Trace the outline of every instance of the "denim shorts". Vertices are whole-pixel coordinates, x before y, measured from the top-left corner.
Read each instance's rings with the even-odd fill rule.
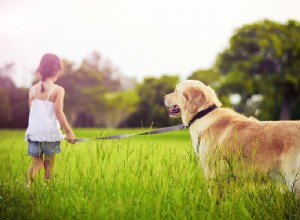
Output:
[[[51,156],[53,155],[61,152],[60,144],[59,140],[58,142],[37,142],[29,140],[28,141],[28,155],[35,156],[42,156],[43,154],[47,156]]]

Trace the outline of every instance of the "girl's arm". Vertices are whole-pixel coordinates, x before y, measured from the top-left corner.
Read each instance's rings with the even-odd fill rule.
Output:
[[[63,111],[63,104],[65,93],[64,89],[62,87],[58,87],[57,96],[56,94],[55,103],[55,113],[58,120],[60,124],[66,133],[67,137],[67,139],[69,142],[74,144],[75,142],[75,138],[76,138],[69,124]]]

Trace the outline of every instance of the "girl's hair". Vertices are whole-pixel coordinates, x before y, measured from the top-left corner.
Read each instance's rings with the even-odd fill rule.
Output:
[[[53,76],[57,73],[57,71],[61,70],[61,63],[60,59],[57,55],[48,53],[46,54],[44,54],[40,62],[39,66],[37,70],[40,74],[43,82],[46,78]],[[42,82],[41,90],[42,94],[45,90]]]

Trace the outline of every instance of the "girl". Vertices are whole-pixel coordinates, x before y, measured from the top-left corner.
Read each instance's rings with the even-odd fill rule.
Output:
[[[56,81],[61,72],[61,62],[58,56],[51,54],[45,54],[41,60],[37,72],[42,80],[29,89],[29,104],[30,110],[28,127],[26,131],[25,138],[28,142],[28,154],[32,156],[32,166],[29,168],[27,176],[27,188],[31,185],[41,168],[44,167],[45,172],[44,175],[45,181],[49,181],[51,176],[53,175],[54,161],[54,155],[61,152],[60,145],[61,140],[65,139],[65,135],[62,134],[60,126],[63,128],[66,133],[67,139],[70,143],[74,143],[75,136],[69,124],[63,111],[63,104],[65,92],[63,88],[55,84]]]

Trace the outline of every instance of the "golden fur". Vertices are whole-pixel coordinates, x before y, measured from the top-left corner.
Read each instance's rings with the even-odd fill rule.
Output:
[[[213,165],[217,161],[223,160],[228,162],[229,158],[236,156],[243,164],[242,169],[247,170],[248,168],[266,174],[272,174],[272,176],[280,176],[284,178],[290,190],[296,191],[299,197],[300,191],[300,172],[300,121],[260,121],[252,117],[248,118],[228,108],[221,108],[221,104],[213,90],[199,81],[193,80],[187,80],[178,84],[174,92],[165,96],[165,104],[169,109],[170,117],[181,117],[184,124],[187,126],[196,113],[208,108],[214,104],[218,107],[201,118],[196,120],[189,128],[194,149],[198,156],[206,177],[211,178],[217,173]]]

